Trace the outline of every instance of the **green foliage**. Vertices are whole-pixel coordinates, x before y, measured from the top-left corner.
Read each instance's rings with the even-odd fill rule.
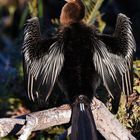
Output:
[[[37,0],[29,0],[28,3],[28,5],[31,17],[35,17],[39,14],[38,13]]]
[[[95,21],[98,22],[98,27],[101,32],[103,31],[106,25],[105,22],[102,21],[101,17],[102,17],[100,12],[99,9],[101,6],[104,0],[87,0],[83,1],[86,8],[86,14],[84,20],[86,23],[91,24],[95,23]]]
[[[0,140],[16,140],[18,139],[13,136],[8,136],[10,137],[0,138]]]
[[[38,14],[40,18],[43,17],[43,4],[42,0],[38,0]]]
[[[27,17],[29,10],[29,8],[27,6],[24,10],[20,20],[19,27],[19,29],[22,29]]]
[[[127,127],[133,134],[137,136],[138,139],[140,139],[140,136],[137,135],[140,134],[140,61],[138,60],[136,61],[134,61],[134,83],[133,92],[128,98],[128,102],[126,106],[125,102],[126,104],[126,98],[123,94],[122,97],[120,105],[119,111],[117,115],[117,117],[123,125]]]

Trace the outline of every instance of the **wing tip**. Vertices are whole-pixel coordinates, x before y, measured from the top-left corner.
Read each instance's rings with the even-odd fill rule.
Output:
[[[126,15],[122,13],[119,13],[117,17],[117,21],[118,20],[122,22],[129,22],[127,23],[132,24],[132,22],[131,22],[129,17]]]
[[[27,22],[38,21],[38,17],[33,17],[29,19],[28,18]]]
[[[118,17],[122,17],[124,18],[131,19],[129,17],[122,13],[120,13],[119,12]]]

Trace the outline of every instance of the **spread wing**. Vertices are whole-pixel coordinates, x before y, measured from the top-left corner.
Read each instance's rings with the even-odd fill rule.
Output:
[[[95,53],[93,58],[95,66],[96,69],[102,78],[105,86],[109,93],[115,97],[114,102],[118,102],[116,103],[118,104],[120,96],[121,91],[122,91],[127,95],[129,95],[132,91],[132,84],[133,78],[132,73],[133,75],[132,68],[133,54],[136,49],[136,46],[135,41],[133,36],[129,18],[122,14],[119,14],[117,20],[116,27],[113,36],[101,34],[97,34],[97,38],[99,39],[96,44],[96,46],[94,42]]]
[[[45,40],[41,39],[41,35],[40,30],[39,21],[37,17],[30,19],[27,22],[24,33],[24,40],[22,49],[24,64],[24,69],[26,77],[26,85],[29,98],[33,100],[33,101],[38,98],[45,97],[46,97],[47,100],[49,96],[50,95],[55,83],[63,65],[64,60],[63,49],[63,43],[62,39],[51,39]]]
[[[101,34],[99,35],[101,40],[105,43],[107,48],[110,53],[114,55],[114,54],[118,56],[118,57],[123,59],[123,65],[124,65],[126,69],[122,77],[122,83],[121,88],[122,86],[122,91],[127,95],[128,95],[132,92],[133,74],[132,70],[133,62],[133,55],[136,50],[136,45],[134,37],[132,33],[131,24],[131,23],[128,17],[123,14],[119,14],[117,20],[116,27],[113,35],[111,36],[103,34]]]
[[[124,60],[116,55],[115,54],[111,54],[106,47],[106,46],[102,41],[97,39],[98,38],[92,38],[93,48],[93,60],[95,68],[96,72],[97,71],[101,78],[103,82],[103,83],[107,90],[110,95],[114,98],[114,94],[119,92],[121,89],[121,82],[120,78],[125,72],[126,66],[124,64]]]
[[[136,46],[134,37],[132,33],[131,24],[131,23],[128,17],[123,14],[119,14],[117,20],[117,22],[114,34],[113,35],[114,38],[117,38],[118,42],[116,48],[117,46],[117,52],[116,52],[119,56],[124,58],[125,60],[126,70],[122,78],[122,84],[123,92],[127,95],[128,95],[133,92],[132,91],[133,75],[132,69],[133,65],[133,54],[136,50]],[[112,48],[113,51],[113,47],[109,47]]]

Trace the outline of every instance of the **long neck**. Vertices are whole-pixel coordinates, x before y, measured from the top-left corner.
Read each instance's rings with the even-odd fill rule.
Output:
[[[79,18],[80,20],[84,18],[85,14],[85,7],[81,0],[76,0],[75,3],[77,6],[79,10]]]

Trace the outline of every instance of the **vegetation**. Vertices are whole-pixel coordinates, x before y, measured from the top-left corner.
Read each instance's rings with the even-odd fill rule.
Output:
[[[122,95],[122,99],[120,103],[120,107],[119,111],[117,115],[117,117],[123,125],[127,127],[134,135],[136,135],[137,138],[140,138],[140,61],[136,60],[138,61],[134,61],[133,67],[134,67],[133,73],[134,71],[134,78],[133,93],[128,97],[127,110],[125,107],[124,95]]]

